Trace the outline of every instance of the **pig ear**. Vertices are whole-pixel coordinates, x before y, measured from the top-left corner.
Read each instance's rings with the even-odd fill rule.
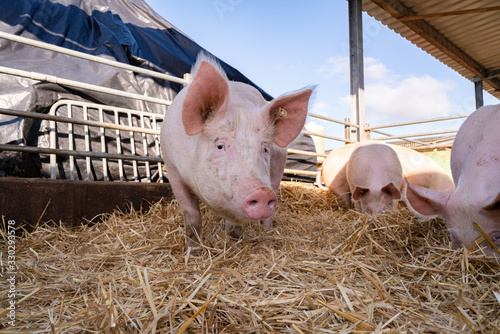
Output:
[[[274,138],[274,142],[281,147],[285,147],[293,141],[300,133],[304,125],[307,116],[309,100],[314,90],[312,89],[306,89],[299,92],[286,95],[279,97],[272,101],[269,107],[269,114],[271,122],[273,122],[275,127]]]
[[[407,180],[407,186],[406,195],[407,203],[415,212],[423,216],[430,218],[438,216],[444,216],[445,211],[447,203],[450,198],[450,194],[445,193],[435,190],[410,184]]]
[[[491,197],[485,202],[487,203],[483,208],[483,210],[491,212],[496,212],[500,213],[500,193],[495,197]]]
[[[356,201],[360,200],[363,196],[367,195],[370,191],[368,188],[356,187],[352,193],[352,197],[354,201]]]
[[[397,200],[401,199],[401,192],[392,182],[390,183],[381,189],[384,193],[391,197],[395,200]]]
[[[196,135],[202,131],[207,120],[215,113],[225,112],[227,108],[228,94],[228,84],[226,78],[211,64],[207,61],[203,61],[196,72],[195,76],[189,86],[185,99],[183,103],[182,120],[186,134],[190,136]]]

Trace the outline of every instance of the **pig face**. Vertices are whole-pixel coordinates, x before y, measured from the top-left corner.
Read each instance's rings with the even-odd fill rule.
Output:
[[[491,245],[487,240],[480,244],[485,247],[485,253],[500,262],[500,254],[495,248],[500,248],[500,148],[498,144],[500,140],[498,129],[500,125],[500,105],[482,107],[470,115],[460,128],[455,139],[451,154],[451,169],[456,187],[454,192],[449,194],[408,184],[407,198],[410,205],[416,212],[424,217],[440,217],[445,220],[452,239],[458,244],[462,244],[467,248],[472,247],[481,234],[473,223],[479,227],[495,246]]]
[[[276,149],[273,141],[274,129],[270,124],[269,113],[263,100],[256,104],[249,98],[235,101],[229,98],[227,109],[211,116],[206,122],[200,135],[201,139],[196,147],[195,162],[193,166],[193,182],[197,193],[204,202],[214,210],[231,220],[239,222],[269,218],[273,212],[277,201],[272,189],[270,172],[272,151]],[[258,189],[264,203],[257,205],[257,198],[246,199]]]
[[[298,136],[304,124],[307,114],[308,105],[313,89],[306,89],[279,97],[270,102],[265,101],[259,91],[246,84],[229,81],[224,72],[215,61],[202,55],[194,66],[192,82],[177,95],[166,114],[161,133],[161,144],[170,183],[183,213],[188,238],[201,237],[201,216],[199,210],[199,199],[226,219],[226,227],[234,223],[241,223],[253,220],[270,219],[277,201],[275,193],[279,186],[286,159],[286,146]]]
[[[452,240],[456,245],[463,245],[469,249],[475,241],[482,236],[473,223],[476,223],[496,246],[500,249],[500,192],[495,196],[490,196],[489,198],[479,197],[475,200],[471,200],[472,192],[469,195],[462,192],[461,187],[454,194],[449,194],[430,189],[408,184],[407,198],[410,205],[417,213],[426,217],[440,217],[445,220]],[[482,241],[481,246],[485,247],[485,253],[490,256],[500,259],[500,254],[494,250],[493,246],[486,241]]]
[[[401,192],[392,182],[384,186],[368,187],[356,187],[352,193],[355,209],[359,211],[371,214],[375,214],[396,209],[398,201],[401,199]]]
[[[372,144],[360,146],[354,150],[346,166],[346,175],[352,197],[355,207],[358,211],[374,214],[395,209],[398,201],[402,198],[402,193],[404,185],[402,168],[396,152],[388,146],[383,144]]]

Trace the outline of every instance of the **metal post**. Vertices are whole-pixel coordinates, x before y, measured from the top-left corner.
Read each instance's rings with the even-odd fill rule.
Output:
[[[350,126],[346,124],[345,127],[345,137],[346,141],[345,144],[348,144],[348,142],[351,138],[350,136],[351,132],[351,128]],[[350,119],[349,118],[345,118],[344,121],[346,123],[350,123]]]
[[[483,106],[484,105],[483,98],[483,90],[482,79],[476,76],[474,78],[475,95],[476,109],[477,109]]]
[[[350,47],[350,60],[351,100],[351,119],[353,123],[359,126],[358,130],[352,126],[352,131],[355,135],[354,139],[357,141],[361,141],[365,139],[365,133],[364,129],[365,119],[364,88],[364,75],[363,52],[362,9],[362,0],[349,0],[349,25]]]

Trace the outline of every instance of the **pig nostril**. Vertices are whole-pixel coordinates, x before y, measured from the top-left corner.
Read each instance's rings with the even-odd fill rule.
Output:
[[[243,205],[243,209],[249,218],[257,220],[258,219],[267,219],[272,215],[277,202],[276,195],[271,189],[262,187],[256,190],[252,193],[244,200]]]

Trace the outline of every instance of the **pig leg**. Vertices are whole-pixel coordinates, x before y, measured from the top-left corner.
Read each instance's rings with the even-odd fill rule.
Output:
[[[168,178],[175,196],[179,204],[179,206],[183,215],[186,237],[186,247],[198,248],[196,241],[197,240],[201,242],[202,232],[202,222],[199,199],[196,195],[192,193],[188,186],[183,182],[175,167],[167,165]]]

